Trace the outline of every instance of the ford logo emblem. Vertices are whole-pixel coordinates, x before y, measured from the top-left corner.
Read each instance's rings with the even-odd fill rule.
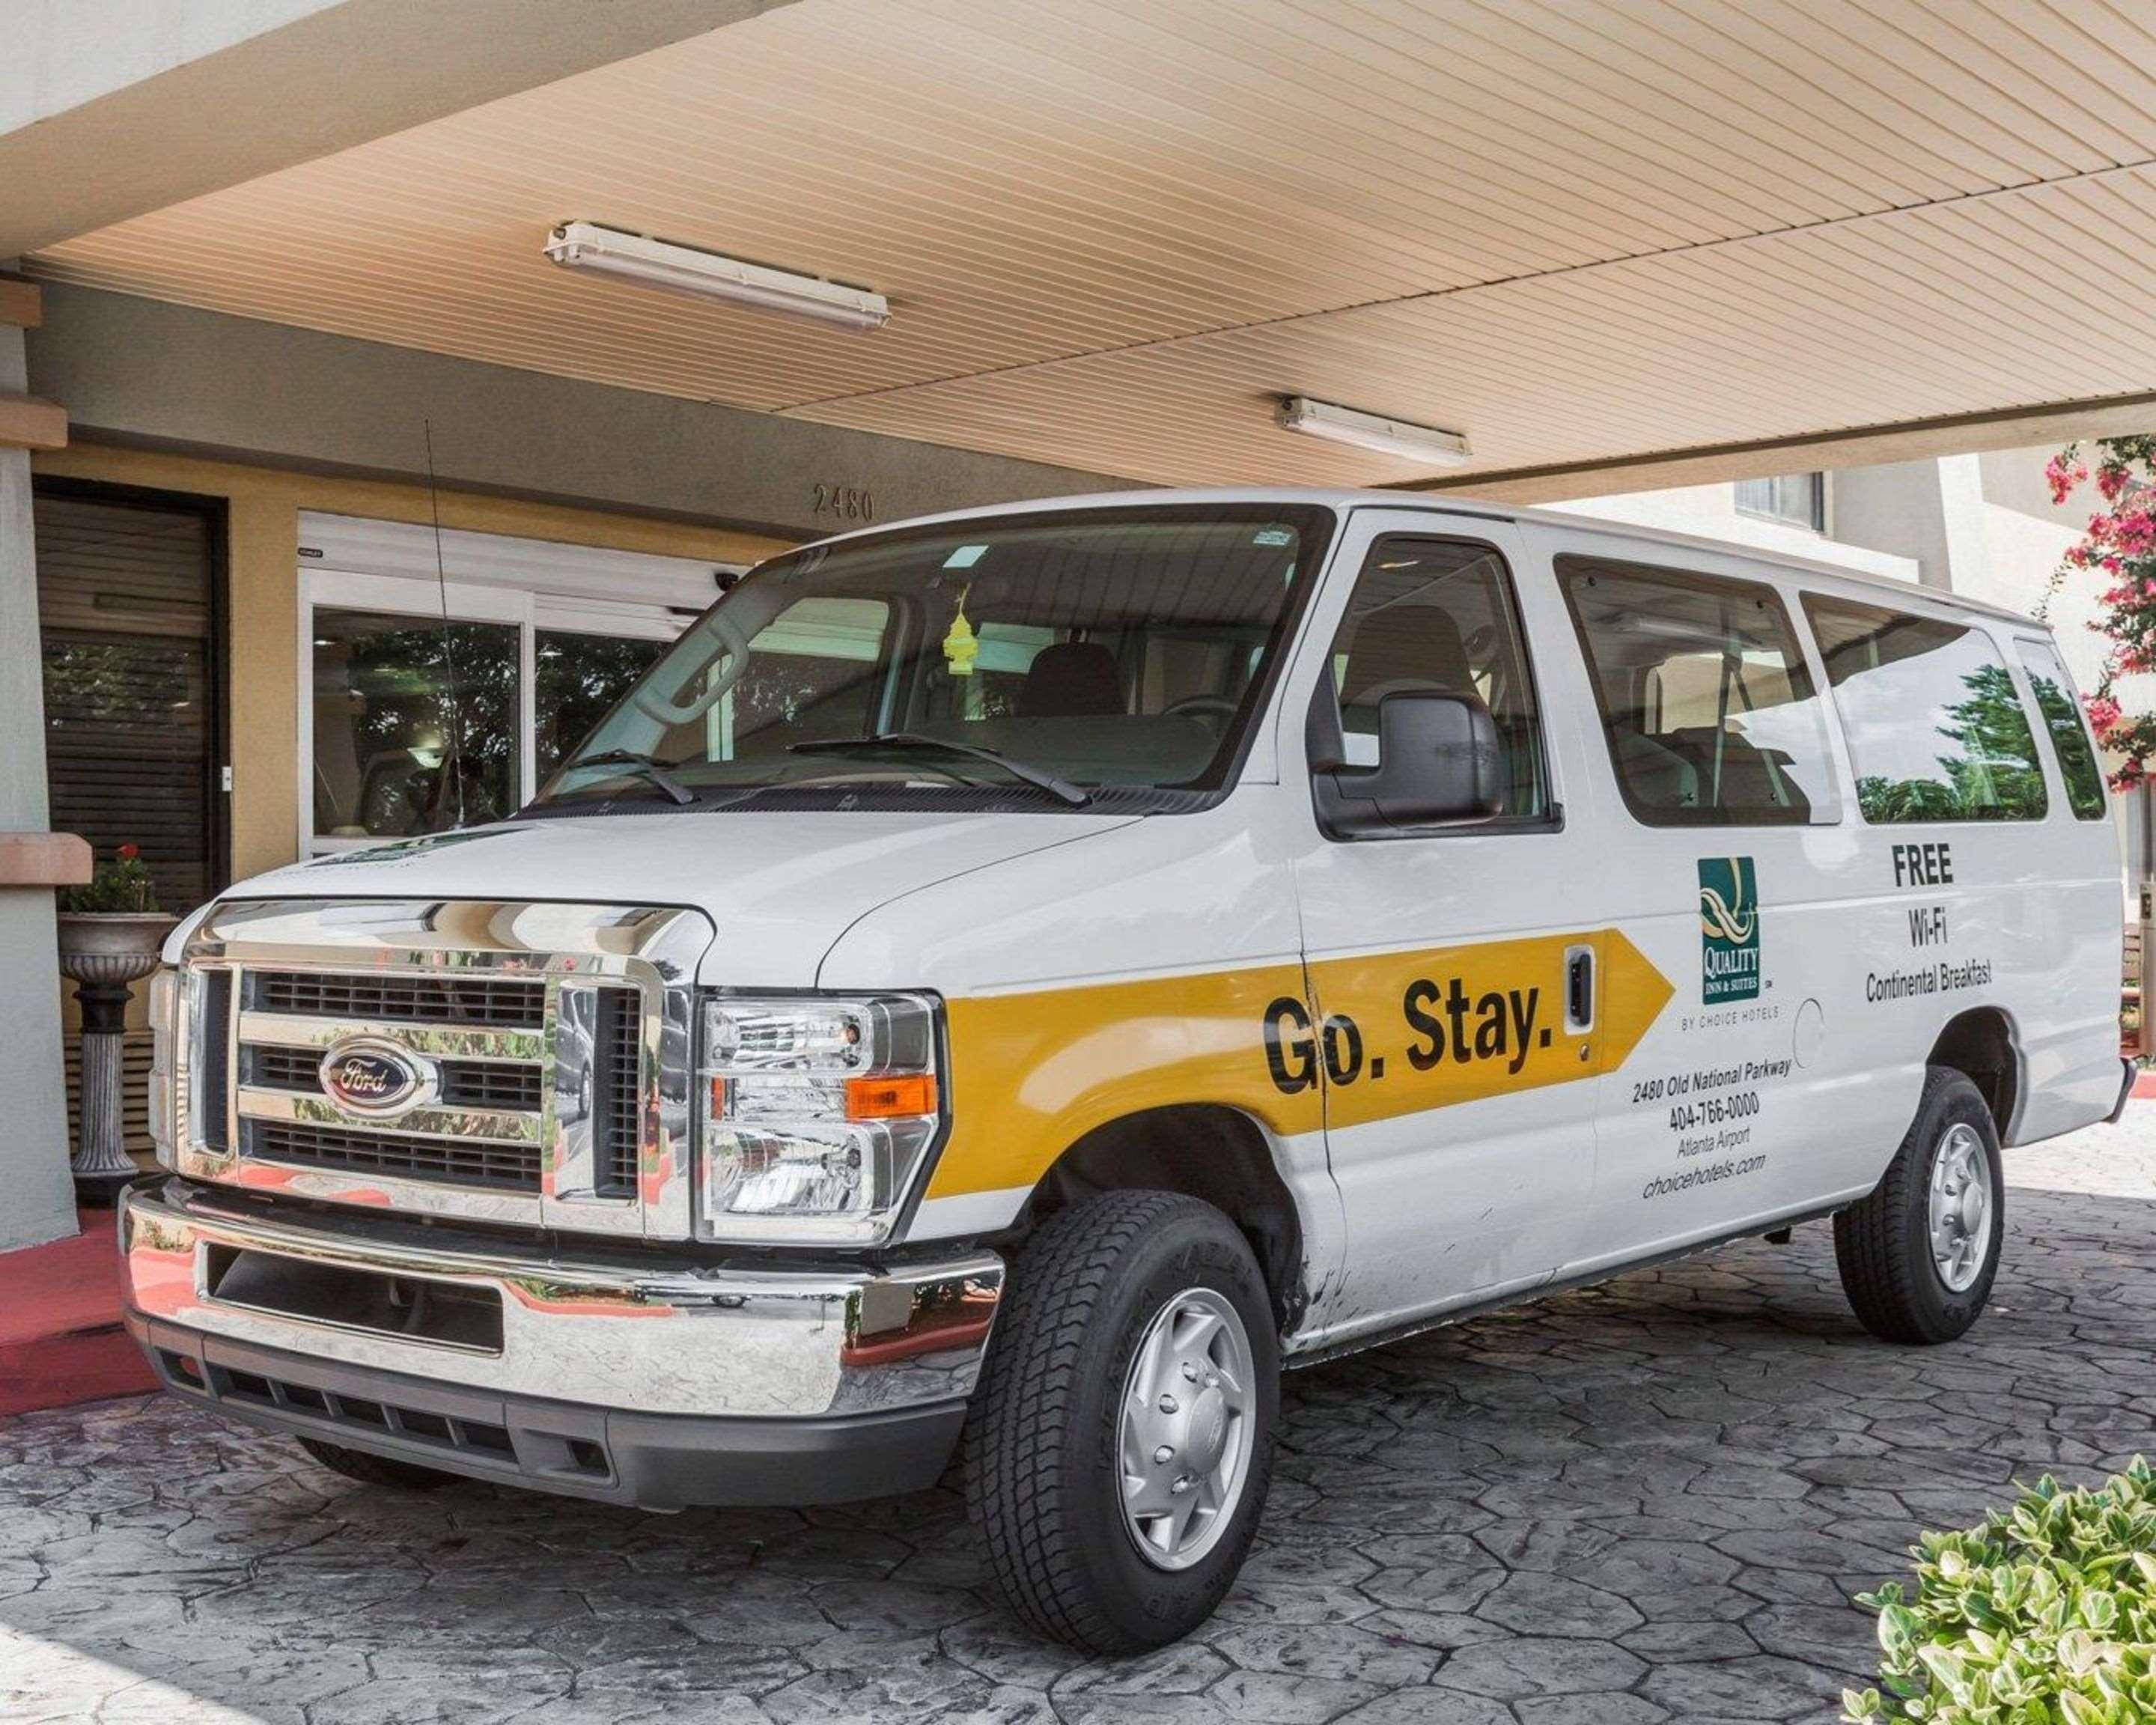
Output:
[[[395,1044],[377,1038],[352,1038],[339,1041],[326,1050],[318,1070],[322,1091],[333,1103],[347,1112],[377,1117],[395,1116],[415,1108],[431,1098],[436,1088],[436,1075],[430,1063]]]

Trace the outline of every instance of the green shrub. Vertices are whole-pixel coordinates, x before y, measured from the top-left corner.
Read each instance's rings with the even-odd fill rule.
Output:
[[[158,910],[153,880],[136,845],[123,844],[116,847],[112,860],[97,865],[91,880],[85,885],[62,889],[55,897],[58,910],[74,913],[150,912]]]
[[[1909,1602],[1897,1583],[1858,1599],[1879,1612],[1880,1676],[1886,1692],[1844,1692],[1845,1717],[1852,1722],[1922,1720],[1931,1725],[2138,1725],[2156,1720],[2156,1471],[2141,1457],[2098,1491],[2066,1490],[2048,1476],[2023,1493],[2011,1512],[1989,1512],[1980,1528],[1923,1537],[1917,1548],[1917,1597]]]

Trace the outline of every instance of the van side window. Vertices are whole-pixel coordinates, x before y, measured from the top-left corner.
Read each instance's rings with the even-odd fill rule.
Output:
[[[1635,816],[1648,825],[1797,824],[1836,820],[1840,809],[1820,705],[1786,608],[1774,589],[1763,584],[1575,555],[1558,557],[1555,567],[1590,671],[1620,789]]]
[[[2103,775],[2084,722],[2069,674],[2055,648],[2048,643],[2023,639],[2017,644],[2042,720],[2050,734],[2072,813],[2080,819],[2101,819],[2107,812]]]
[[[2048,800],[2029,719],[2006,665],[1988,634],[1974,626],[1807,593],[1803,602],[1820,646],[1848,738],[1861,813],[1871,824],[2035,819],[2045,814]]]
[[[1347,763],[1353,768],[1379,766],[1378,705],[1394,692],[1432,692],[1475,696],[1491,711],[1506,758],[1506,797],[1498,819],[1537,819],[1549,813],[1541,718],[1518,625],[1509,574],[1499,553],[1486,546],[1450,541],[1390,537],[1378,541],[1367,558],[1331,649],[1331,665]]]

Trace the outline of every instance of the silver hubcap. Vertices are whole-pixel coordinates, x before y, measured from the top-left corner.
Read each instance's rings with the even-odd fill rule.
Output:
[[[1141,1556],[1158,1568],[1178,1571],[1201,1560],[1231,1522],[1247,1476],[1250,1450],[1251,1349],[1244,1325],[1230,1302],[1209,1289],[1192,1287],[1174,1296],[1155,1315],[1134,1353],[1124,1389],[1119,1431],[1122,1514]]]
[[[1943,1136],[1932,1163],[1928,1209],[1929,1235],[1934,1263],[1943,1285],[1952,1292],[1965,1291],[1979,1276],[1988,1253],[1993,1200],[1989,1163],[1980,1136],[1969,1125],[1955,1124]]]

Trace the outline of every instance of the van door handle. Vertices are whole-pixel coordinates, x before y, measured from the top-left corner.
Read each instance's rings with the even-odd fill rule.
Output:
[[[1592,1029],[1594,1019],[1594,953],[1592,947],[1578,946],[1568,948],[1565,957],[1565,1029],[1568,1034],[1583,1034]]]

